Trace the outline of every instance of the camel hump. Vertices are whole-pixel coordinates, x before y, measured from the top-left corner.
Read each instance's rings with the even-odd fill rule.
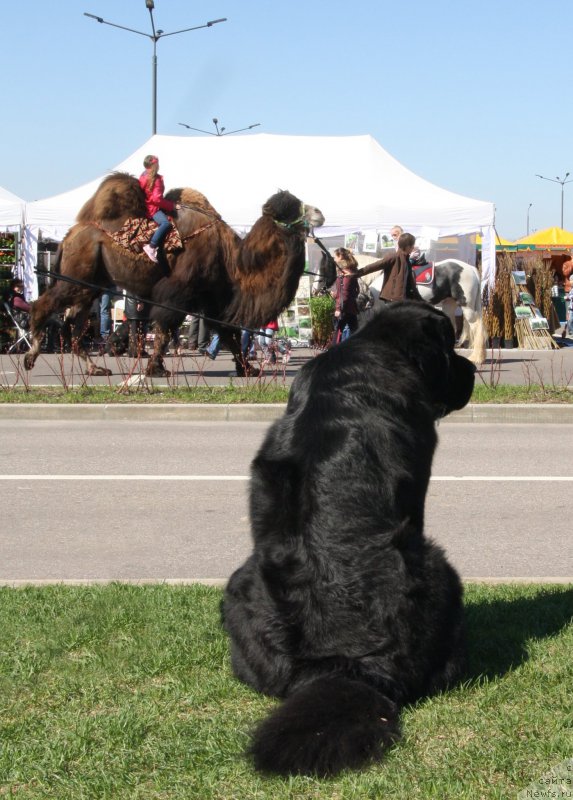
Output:
[[[180,202],[183,206],[187,206],[195,210],[203,211],[209,215],[220,218],[220,214],[216,210],[202,193],[192,188],[188,187],[170,190],[166,195],[167,198],[175,202]]]
[[[137,178],[127,173],[115,172],[106,177],[100,184],[93,196],[83,206],[77,216],[77,221],[81,223],[110,221],[128,217],[143,217],[147,216],[145,201],[145,196]]]

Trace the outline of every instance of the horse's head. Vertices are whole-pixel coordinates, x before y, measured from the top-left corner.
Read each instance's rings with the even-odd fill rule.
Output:
[[[270,216],[277,224],[286,228],[295,228],[307,230],[324,225],[325,218],[320,210],[304,203],[289,192],[281,190],[266,201],[262,208],[263,216]]]

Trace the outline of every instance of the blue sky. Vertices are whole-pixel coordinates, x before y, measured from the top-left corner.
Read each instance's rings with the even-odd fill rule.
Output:
[[[212,117],[229,130],[260,122],[257,132],[300,135],[372,135],[387,151],[418,175],[451,191],[495,203],[497,232],[510,239],[525,235],[529,203],[530,231],[561,224],[561,186],[535,177],[536,173],[552,178],[573,174],[573,58],[569,34],[573,27],[572,0],[481,0],[475,3],[417,0],[388,3],[383,0],[290,0],[284,3],[260,0],[155,0],[155,25],[167,33],[226,16],[226,23],[161,39],[158,43],[158,134],[191,135],[178,122],[213,131]],[[20,0],[1,4],[2,41],[0,66],[3,82],[2,167],[0,185],[29,201],[72,189],[107,172],[147,140],[151,133],[151,42],[148,38],[100,24],[82,15],[85,10],[120,25],[151,32],[146,0]],[[564,228],[573,231],[573,184],[564,186]]]

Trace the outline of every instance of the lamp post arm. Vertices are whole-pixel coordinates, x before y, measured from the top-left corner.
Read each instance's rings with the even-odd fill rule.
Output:
[[[226,131],[225,133],[222,133],[219,135],[223,136],[232,134],[237,132],[241,132],[247,130],[249,130],[255,127],[260,126],[260,123],[256,123],[247,127],[230,131]]]
[[[195,128],[184,123],[177,123],[179,124],[188,129],[189,129],[200,132],[210,135],[215,136],[219,135],[213,132]]]
[[[84,15],[94,19],[100,23],[108,25],[114,27],[141,35],[151,39],[154,38],[149,34],[141,31],[117,24],[107,21],[102,18],[84,11]]]
[[[157,36],[154,22],[153,13],[153,3],[152,3],[148,5],[148,9],[149,11],[151,24],[154,43],[156,43],[156,42],[159,37]]]
[[[221,23],[227,21],[227,18],[223,18],[216,20],[210,21],[205,24],[188,28],[166,33],[161,33],[160,36],[162,38],[173,35],[179,34],[185,32],[196,30],[213,26],[214,24]]]

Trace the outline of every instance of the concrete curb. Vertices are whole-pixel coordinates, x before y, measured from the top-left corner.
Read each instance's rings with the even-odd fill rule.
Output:
[[[270,422],[280,417],[285,409],[285,404],[44,404],[34,403],[26,404],[0,403],[0,420],[71,421],[80,420],[109,421],[147,421],[160,422],[172,420],[180,421],[219,422]],[[471,404],[443,419],[440,424],[466,423],[573,424],[573,404]]]
[[[185,586],[197,584],[222,588],[226,586],[228,579],[224,578],[155,578],[127,579],[117,578],[107,579],[90,578],[86,579],[20,579],[12,580],[6,579],[0,580],[0,587],[18,589],[30,587],[40,587],[56,585],[65,586],[103,586],[115,583],[140,586],[166,585],[173,586]],[[555,576],[526,576],[520,577],[509,576],[505,577],[462,577],[462,582],[466,584],[513,585],[544,584],[563,585],[573,585],[573,577]]]

